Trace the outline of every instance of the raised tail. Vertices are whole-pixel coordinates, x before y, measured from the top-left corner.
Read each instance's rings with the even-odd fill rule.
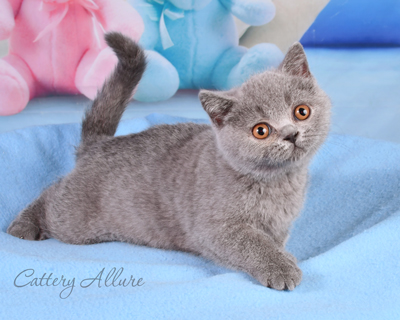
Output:
[[[101,136],[113,136],[115,133],[123,113],[128,103],[132,96],[133,91],[138,84],[146,68],[146,61],[144,51],[134,41],[118,32],[113,32],[105,35],[105,39],[107,43],[113,50],[117,56],[118,60],[118,64],[112,74],[105,82],[94,101],[91,108],[87,111],[82,124],[82,142]]]

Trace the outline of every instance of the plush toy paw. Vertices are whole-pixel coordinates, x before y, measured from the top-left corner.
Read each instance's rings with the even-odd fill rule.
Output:
[[[185,10],[199,10],[203,8],[208,5],[211,1],[212,0],[169,0],[172,4],[178,8]]]
[[[227,88],[231,88],[239,86],[254,74],[262,72],[270,68],[278,67],[283,59],[284,55],[276,45],[268,43],[261,43],[249,49],[243,56],[240,60],[238,64],[233,67],[229,74],[226,85]]]
[[[114,69],[118,61],[117,57],[115,55],[111,49],[108,47],[99,52],[94,50],[87,53],[85,55],[78,67],[75,80],[75,84],[78,90],[87,97],[93,100],[96,96],[97,92],[102,86],[105,80],[111,73]]]
[[[12,7],[8,1],[2,1],[0,4],[0,40],[8,39],[15,25],[13,8]]]
[[[26,106],[29,100],[30,94],[28,85],[24,79],[17,70],[4,60],[0,60],[0,116],[12,115],[22,111]]]
[[[226,7],[230,7],[233,15],[245,23],[253,26],[257,26],[266,24],[270,22],[274,18],[275,14],[275,6],[271,0],[248,0],[244,1],[236,0],[222,0],[222,2],[226,4]]]
[[[146,102],[153,102],[167,100],[175,94],[179,87],[179,76],[177,71],[173,65],[166,59],[158,53],[150,50],[146,50],[147,64],[147,68],[137,88],[134,99]]]

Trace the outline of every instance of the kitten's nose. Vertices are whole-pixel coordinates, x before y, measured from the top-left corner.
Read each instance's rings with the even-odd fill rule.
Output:
[[[298,134],[298,132],[290,134],[284,138],[285,141],[289,141],[294,144],[295,144]]]
[[[281,135],[285,141],[289,141],[294,144],[295,143],[298,136],[298,132],[294,126],[292,125],[287,125],[281,129]]]

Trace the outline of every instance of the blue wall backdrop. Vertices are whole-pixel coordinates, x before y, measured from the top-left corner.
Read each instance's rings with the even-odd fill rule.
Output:
[[[400,46],[400,0],[331,0],[319,15],[313,24],[301,39],[301,43],[306,46],[372,46]]]

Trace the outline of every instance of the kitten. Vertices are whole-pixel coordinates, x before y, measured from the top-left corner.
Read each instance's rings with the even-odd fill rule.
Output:
[[[44,191],[40,197],[18,215],[6,232],[22,239],[40,240],[52,237],[71,244],[90,244],[107,241],[122,241],[160,248],[192,252],[231,268],[247,272],[263,285],[280,290],[287,289],[292,290],[300,283],[302,274],[296,263],[296,259],[284,249],[291,224],[301,210],[305,195],[307,179],[307,167],[312,157],[327,136],[330,116],[330,101],[311,75],[302,46],[298,42],[290,48],[280,67],[254,76],[240,87],[226,92],[200,91],[199,98],[211,121],[211,126],[188,123],[155,126],[143,132],[125,136],[113,137],[125,108],[145,69],[145,59],[142,49],[129,39],[118,33],[109,33],[105,39],[118,57],[119,63],[88,111],[82,125],[82,141],[77,151],[76,166],[71,173]]]

